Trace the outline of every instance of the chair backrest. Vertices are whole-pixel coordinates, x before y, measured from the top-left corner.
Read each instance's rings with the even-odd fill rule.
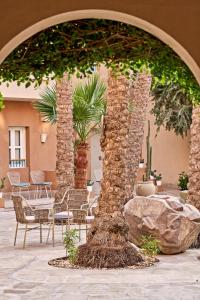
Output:
[[[12,197],[15,213],[16,217],[16,221],[22,223],[26,223],[25,213],[23,205],[23,200],[24,200],[22,196],[14,195],[12,195]]]
[[[68,209],[80,209],[81,207],[81,205],[89,203],[88,202],[88,193],[87,189],[72,189],[68,191],[68,199],[67,201]]]
[[[20,183],[20,173],[16,172],[7,172],[7,174],[9,181],[11,185],[12,186]]]
[[[45,175],[44,171],[38,170],[32,170],[30,173],[31,179],[34,184],[40,183],[45,181]]]

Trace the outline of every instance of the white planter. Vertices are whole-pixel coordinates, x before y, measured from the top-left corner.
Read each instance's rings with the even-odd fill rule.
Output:
[[[150,180],[154,180],[154,176],[150,175]]]
[[[143,182],[138,182],[136,186],[136,194],[139,196],[143,196],[145,197],[155,194],[156,190],[154,183],[151,181],[145,181]]]
[[[162,185],[162,181],[161,180],[157,180],[159,181],[156,181],[157,186],[161,186]]]
[[[181,199],[185,202],[187,201],[188,194],[188,190],[182,190],[184,191],[180,191],[180,195]]]
[[[92,186],[87,186],[87,190],[88,192],[92,192]]]
[[[139,163],[139,168],[143,168],[144,167],[144,163]]]

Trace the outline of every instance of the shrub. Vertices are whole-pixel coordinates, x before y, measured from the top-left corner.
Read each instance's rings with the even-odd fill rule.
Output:
[[[71,264],[74,264],[76,261],[78,253],[78,249],[75,244],[76,240],[78,237],[78,231],[76,229],[72,229],[68,231],[66,231],[64,238],[64,243],[66,251],[66,253]]]
[[[178,187],[179,187],[181,191],[189,189],[187,188],[189,179],[187,174],[185,172],[181,172],[179,175],[178,183]]]
[[[144,254],[150,256],[155,256],[160,253],[159,245],[159,241],[154,238],[153,236],[149,235],[142,235],[141,238],[141,248]]]

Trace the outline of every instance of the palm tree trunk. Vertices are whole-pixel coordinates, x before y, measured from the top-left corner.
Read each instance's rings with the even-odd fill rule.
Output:
[[[188,202],[193,205],[200,210],[200,154],[199,150],[200,140],[200,106],[193,108],[192,120],[191,131],[191,142],[190,146],[189,167],[189,189]]]
[[[70,188],[74,187],[74,139],[72,107],[72,93],[71,82],[67,78],[66,73],[63,78],[57,82],[56,86],[57,100],[57,149],[56,172],[58,188],[58,192],[55,198],[59,199],[68,186]]]
[[[75,188],[78,189],[82,189],[86,188],[87,184],[87,176],[88,158],[87,159],[88,151],[88,143],[82,142],[81,143],[77,145],[76,151],[75,166]]]
[[[193,108],[192,121],[190,133],[191,135],[190,146],[189,167],[189,183],[188,190],[189,188],[188,198],[187,202],[191,204],[200,210],[200,155],[199,151],[200,137],[200,106]],[[194,243],[193,242],[192,248],[200,248],[200,233],[197,239]]]
[[[144,73],[138,73],[135,80],[130,84],[129,93],[130,102],[129,119],[128,143],[127,154],[126,183],[126,202],[132,198],[134,193],[134,184],[137,174],[141,154],[144,135],[144,125],[146,118],[146,113],[148,104],[151,99],[150,93],[151,83],[151,77],[148,73],[142,72]]]
[[[125,197],[125,170],[128,130],[128,108],[127,85],[127,80],[122,76],[116,78],[110,74],[108,82],[107,112],[104,121],[104,131],[101,143],[102,151],[104,152],[103,169],[103,178],[101,184],[101,191],[99,203],[99,210],[93,223],[88,235],[87,243],[79,247],[77,263],[80,265],[101,268],[122,267],[135,264],[144,259],[128,241],[128,226],[125,221],[123,214],[123,209]]]

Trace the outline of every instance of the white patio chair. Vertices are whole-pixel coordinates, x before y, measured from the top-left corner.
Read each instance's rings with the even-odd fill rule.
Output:
[[[21,195],[21,192],[24,191],[28,191],[28,194],[30,200],[30,192],[29,187],[30,189],[30,183],[26,182],[21,182],[20,177],[20,173],[16,172],[9,172],[11,171],[7,172],[7,176],[9,180],[10,184],[12,188],[12,195],[17,192]]]
[[[40,170],[32,170],[30,173],[31,178],[32,182],[32,185],[36,187],[36,191],[35,196],[36,199],[41,197],[43,188],[46,194],[47,198],[49,198],[49,194],[51,199],[52,197],[52,193],[51,188],[52,182],[45,181],[45,172]]]

